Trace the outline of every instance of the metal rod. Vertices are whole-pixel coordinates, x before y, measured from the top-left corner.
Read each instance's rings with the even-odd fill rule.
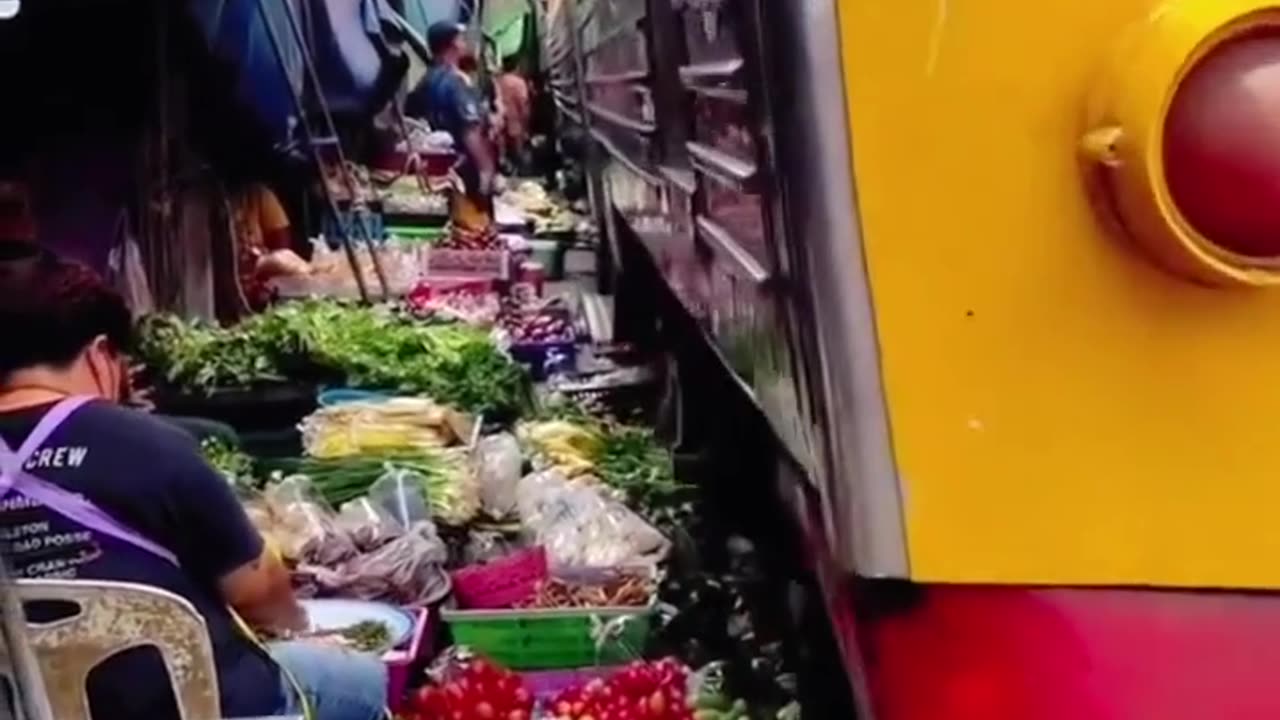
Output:
[[[310,128],[307,123],[305,106],[302,98],[294,89],[288,75],[288,69],[280,39],[272,23],[265,4],[265,0],[258,0],[257,4],[260,16],[267,32],[279,65],[290,88],[290,94],[302,128],[308,148],[311,152],[318,171],[323,171],[324,164]],[[348,261],[353,273],[362,302],[369,303],[369,294],[352,245],[344,227],[339,209],[321,173],[321,184],[329,212],[332,216]],[[309,57],[304,56],[304,63],[309,62]]]
[[[304,67],[313,89],[314,97],[324,122],[327,136],[334,139],[334,151],[336,155],[341,177],[351,201],[352,216],[354,220],[357,202],[355,184],[351,177],[332,116],[323,92],[319,77],[300,23],[294,12],[292,2],[284,1],[285,15],[295,41],[304,59]],[[389,286],[381,264],[376,245],[367,226],[362,221],[358,226],[360,235],[364,240],[382,291],[383,300],[389,299]],[[264,0],[259,0],[259,8],[263,7]],[[305,114],[301,121],[306,125]],[[342,224],[339,216],[338,223]]]

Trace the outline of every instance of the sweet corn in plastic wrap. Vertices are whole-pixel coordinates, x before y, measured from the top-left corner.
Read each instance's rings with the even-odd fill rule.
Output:
[[[459,428],[468,422],[455,413],[429,400],[412,398],[397,398],[382,402],[353,403],[322,409],[305,419],[301,426],[304,446],[308,455],[323,459],[349,456],[363,452],[408,449],[436,449],[460,443]]]

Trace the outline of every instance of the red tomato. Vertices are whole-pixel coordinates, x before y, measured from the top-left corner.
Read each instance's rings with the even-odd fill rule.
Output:
[[[515,691],[513,696],[516,703],[520,708],[527,710],[532,703],[533,699],[528,690],[523,687],[518,687]]]
[[[496,717],[496,713],[492,704],[483,700],[475,705],[475,713],[479,720],[492,720]]]
[[[648,706],[651,713],[656,717],[661,717],[665,713],[668,706],[666,697],[659,691],[655,691],[648,699]]]
[[[529,720],[529,715],[527,711],[522,709],[511,710],[507,717],[507,720]]]
[[[667,698],[671,706],[676,707],[682,707],[686,705],[686,695],[683,688],[679,687],[669,687],[666,692]]]
[[[410,704],[412,708],[420,712],[424,712],[435,709],[440,698],[439,691],[429,686],[425,686],[418,689],[415,693]]]

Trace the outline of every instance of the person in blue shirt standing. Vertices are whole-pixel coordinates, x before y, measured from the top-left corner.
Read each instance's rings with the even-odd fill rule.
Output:
[[[492,200],[497,169],[495,154],[487,132],[488,115],[483,98],[460,67],[468,52],[464,28],[456,23],[440,22],[428,28],[428,43],[433,62],[428,74],[409,94],[405,103],[405,111],[408,116],[424,119],[433,129],[450,133],[462,158],[458,170],[467,192],[456,196],[452,214],[454,223],[470,231],[485,231],[492,223]]]

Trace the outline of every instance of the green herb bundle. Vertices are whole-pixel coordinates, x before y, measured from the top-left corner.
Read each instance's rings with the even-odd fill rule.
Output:
[[[524,405],[527,380],[522,369],[497,348],[485,332],[458,325],[426,325],[399,314],[389,307],[365,307],[333,301],[314,300],[282,305],[233,327],[224,329],[162,316],[145,319],[141,327],[140,359],[169,385],[184,391],[208,394],[218,389],[250,387],[259,383],[281,380],[299,371],[343,376],[349,386],[412,395],[426,395],[439,402],[492,418],[513,414]]]

